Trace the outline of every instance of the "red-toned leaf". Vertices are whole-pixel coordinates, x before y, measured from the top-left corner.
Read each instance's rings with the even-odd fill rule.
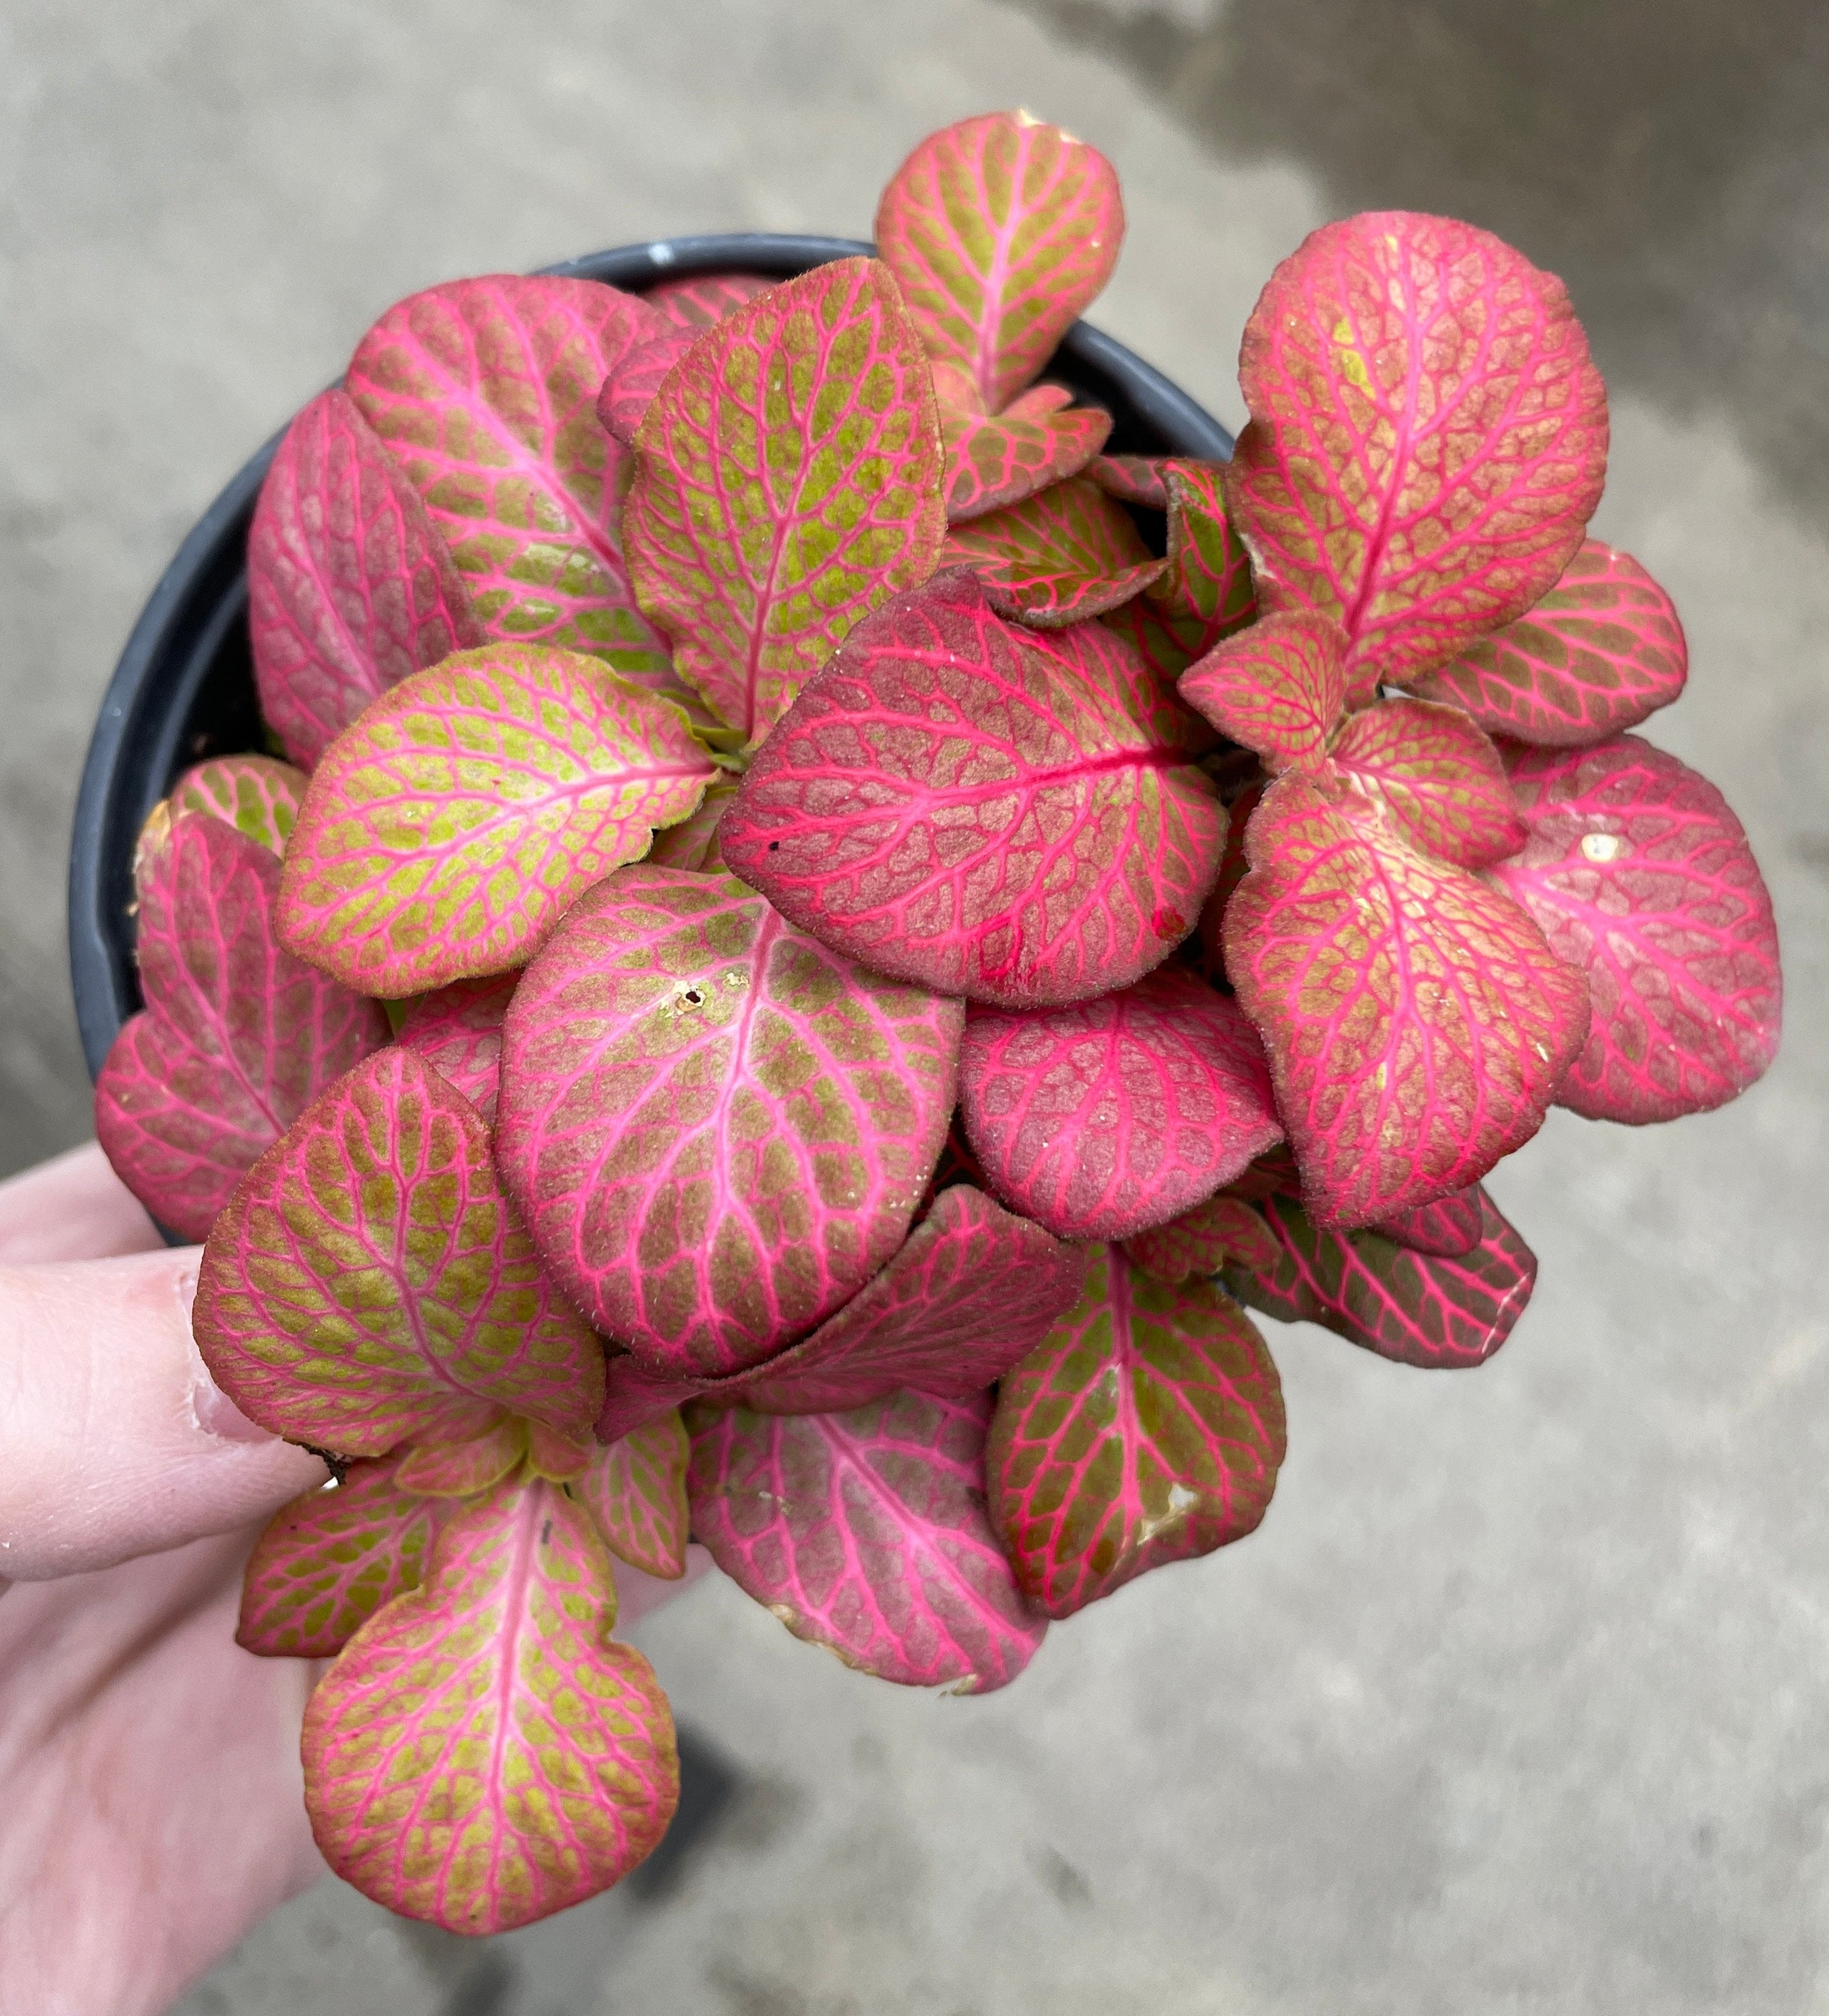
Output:
[[[1280,1251],[1260,1214],[1235,1195],[1221,1195],[1212,1198],[1170,1222],[1140,1233],[1124,1242],[1124,1254],[1135,1268],[1160,1281],[1174,1284],[1193,1278],[1208,1278],[1216,1274],[1229,1256],[1252,1267],[1267,1269],[1276,1265]]]
[[[1286,1143],[1273,1147],[1258,1157],[1247,1170],[1226,1187],[1226,1195],[1248,1202],[1258,1202],[1268,1197],[1281,1196],[1299,1201],[1302,1193],[1300,1172],[1294,1154]]]
[[[1267,787],[1260,783],[1246,790],[1227,807],[1227,823],[1219,873],[1213,890],[1204,903],[1199,922],[1201,965],[1209,980],[1218,982],[1226,980],[1222,920],[1232,895],[1249,869],[1244,848],[1250,821]]]
[[[686,707],[702,728],[716,725],[672,670],[666,644],[637,607],[623,553],[621,524],[632,456],[598,422],[595,405],[603,382],[634,345],[661,333],[662,318],[639,300],[593,281],[499,275],[448,283],[407,298],[389,310],[358,344],[347,376],[347,390],[416,488],[465,578],[489,636],[590,652],[635,683]]]
[[[902,285],[930,355],[968,373],[983,409],[996,413],[1039,374],[1072,323],[1104,286],[1116,261],[1124,230],[1123,211],[1115,170],[1096,149],[1020,112],[992,113],[960,121],[924,139],[897,171],[883,194],[876,221],[877,243]]]
[[[1384,810],[1394,828],[1415,848],[1466,868],[1485,867],[1518,851],[1525,839],[1498,752],[1482,730],[1460,710],[1413,699],[1383,700],[1350,716],[1333,743],[1332,761],[1352,776]]]
[[[689,1525],[686,1481],[690,1445],[678,1411],[670,1409],[596,1449],[575,1488],[575,1495],[586,1507],[610,1551],[632,1567],[661,1579],[677,1579],[685,1573]]]
[[[974,1009],[968,1017],[960,1055],[961,1107],[968,1138],[992,1190],[1013,1207],[1064,1240],[1120,1239],[1176,1216],[1238,1175],[1257,1154],[1282,1136],[1262,1048],[1244,1011],[1184,967],[1169,964],[1122,991],[1045,1012]]]
[[[1246,549],[1227,518],[1222,493],[1224,464],[1172,458],[1158,464],[1168,499],[1166,567],[1143,596],[1104,619],[1134,646],[1163,679],[1172,680],[1222,640],[1251,622],[1258,610]]]
[[[657,1371],[718,1376],[765,1359],[840,1307],[900,1246],[944,1136],[954,1101],[961,1004],[881,979],[803,935],[736,879],[640,866],[607,878],[580,900],[524,977],[506,1018],[499,1137],[500,1165],[548,1260],[602,1331],[632,1347]]]
[[[526,1423],[527,1443],[527,1466],[531,1474],[556,1483],[571,1484],[582,1478],[589,1467],[598,1447],[594,1435],[585,1430],[565,1434],[536,1420]]]
[[[1260,1210],[1282,1252],[1273,1270],[1229,1262],[1223,1276],[1234,1294],[1262,1312],[1287,1321],[1312,1320],[1386,1358],[1426,1369],[1460,1369],[1482,1364],[1503,1345],[1528,1301],[1537,1273],[1535,1256],[1482,1191],[1482,1233],[1478,1246],[1460,1258],[1431,1257],[1366,1230],[1344,1234],[1315,1227],[1300,1206],[1282,1197],[1267,1200]]]
[[[254,754],[210,758],[182,773],[164,804],[169,820],[193,812],[207,814],[226,823],[277,856],[283,856],[294,826],[307,783],[305,773],[292,765]]]
[[[582,889],[648,851],[653,830],[691,815],[717,770],[678,711],[581,654],[531,645],[499,644],[450,658],[392,689],[326,753],[312,778],[286,861],[280,929],[286,946],[363,991],[389,997],[408,995],[519,966]]]
[[[388,1910],[471,1935],[506,1931],[579,1903],[619,1881],[657,1845],[678,1803],[678,1763],[671,1713],[650,1666],[635,1648],[609,1639],[616,1606],[608,1557],[585,1512],[556,1486],[536,1481],[506,1486],[452,1514],[438,1538],[425,1586],[391,1602],[362,1628],[310,1698],[302,1740],[308,1809],[315,1841],[335,1873]]]
[[[1035,627],[1054,628],[1089,618],[1129,599],[1161,574],[1166,563],[1151,556],[1129,515],[1096,484],[1081,477],[1056,483],[1020,503],[981,516],[952,529],[941,555],[942,565],[969,564],[986,585],[996,606]]]
[[[905,1392],[845,1414],[763,1415],[743,1408],[696,1407],[689,1417],[693,1449],[688,1484],[693,1531],[720,1568],[798,1636],[830,1649],[848,1665],[905,1686],[947,1685],[956,1693],[988,1692],[1015,1679],[1038,1649],[1047,1625],[1025,1607],[986,1512],[983,1445],[991,1410],[988,1394],[955,1402]]]
[[[1426,697],[1460,707],[1489,731],[1539,745],[1573,746],[1592,743],[1635,725],[1680,696],[1687,677],[1687,646],[1674,605],[1648,573],[1632,557],[1591,538],[1583,542],[1557,581],[1529,612],[1491,635],[1477,639],[1454,661],[1417,679],[1415,688]]]
[[[1436,1258],[1460,1258],[1480,1244],[1485,1229],[1485,1193],[1476,1185],[1428,1204],[1422,1205],[1379,1222],[1368,1229],[1413,1250]],[[1262,1261],[1240,1248],[1240,1257],[1253,1265],[1262,1265]]]
[[[417,1586],[446,1509],[399,1489],[392,1461],[350,1463],[336,1487],[314,1489],[280,1508],[263,1530],[245,1570],[236,1643],[262,1656],[322,1658],[334,1658],[358,1627],[392,1598]]]
[[[725,862],[801,927],[880,970],[967,998],[1013,1006],[1055,1005],[1126,985],[1157,964],[1190,929],[1219,868],[1224,815],[1197,760],[1211,733],[1100,624],[1039,635],[998,617],[976,577],[956,569],[862,625],[806,691],[748,771],[720,830]]]
[[[483,1433],[508,1409],[576,1432],[588,1432],[603,1402],[603,1352],[597,1340],[553,1287],[495,1177],[488,1131],[473,1108],[410,1051],[396,1046],[380,1052],[334,1085],[250,1170],[208,1235],[193,1311],[193,1331],[214,1377],[254,1420],[274,1433],[352,1456],[383,1456],[403,1440],[459,1441]]]
[[[641,298],[676,326],[696,331],[722,319],[779,283],[772,277],[740,270],[660,282],[646,291]]]
[[[1456,657],[1475,638],[1524,614],[1554,585],[1579,548],[1604,481],[1608,437],[1604,389],[1561,284],[1489,233],[1451,220],[1396,211],[1366,214],[1321,228],[1276,270],[1247,326],[1240,380],[1251,419],[1226,470],[1226,500],[1251,550],[1259,599],[1269,608],[1310,610],[1340,621],[1351,640],[1349,700],[1369,699],[1378,679],[1405,684]]]
[[[605,381],[597,399],[596,411],[600,425],[627,447],[634,447],[642,419],[668,373],[691,348],[703,330],[696,326],[671,328],[632,347]]]
[[[517,1417],[504,1417],[478,1434],[459,1441],[423,1442],[399,1457],[394,1476],[399,1489],[409,1493],[437,1497],[464,1497],[478,1495],[502,1480],[521,1462],[527,1451],[527,1424]]]
[[[171,822],[154,864],[143,864],[137,931],[139,979],[147,1006],[123,1027],[97,1080],[96,1133],[117,1174],[156,1219],[188,1239],[202,1239],[243,1174],[327,1085],[390,1039],[385,1012],[280,948],[275,923],[281,866],[271,851],[214,816],[189,812]]]
[[[1460,869],[1414,852],[1352,787],[1291,772],[1273,783],[1252,819],[1246,841],[1251,870],[1228,905],[1223,930],[1227,973],[1269,1051],[1280,1114],[1302,1172],[1305,1198],[1319,1224],[1363,1226],[1465,1187],[1534,1134],[1587,1035],[1586,984],[1552,952],[1532,920],[1510,898]]]
[[[1234,1304],[1205,1283],[1176,1287],[1137,1274],[1116,1247],[1094,1248],[1082,1301],[1002,1384],[987,1456],[993,1514],[1025,1596],[1051,1618],[1065,1618],[1153,1568],[1207,1553],[1253,1531],[1267,1510],[1285,1449],[1284,1412],[1276,1370],[1252,1323]]]
[[[493,1125],[498,1102],[502,1018],[520,977],[518,970],[477,980],[459,981],[418,997],[409,1004],[398,1033],[398,1041],[416,1052],[474,1107],[485,1122]]]
[[[1071,393],[1060,387],[1042,385],[1022,393],[1002,414],[991,415],[941,398],[938,411],[945,450],[945,501],[947,518],[954,526],[1017,502],[1088,467],[1112,430],[1112,416],[1102,409],[1071,407]]]
[[[1345,635],[1330,619],[1301,612],[1281,612],[1267,615],[1199,659],[1176,682],[1182,698],[1231,740],[1255,752],[1272,775],[1291,768],[1319,768],[1325,762],[1327,743],[1344,707]]]
[[[930,373],[892,277],[877,261],[837,261],[770,290],[707,331],[668,376],[641,423],[639,471],[625,519],[631,565],[643,607],[674,640],[678,668],[717,712],[751,743],[765,736],[803,685],[862,616],[931,573],[945,531],[941,442]]]
[[[1522,852],[1495,871],[1496,878],[1531,912],[1560,956],[1586,976],[1594,1013],[1586,1044],[1562,1084],[1557,1101],[1589,1117],[1642,1124],[1721,1106],[1759,1078],[1776,1054],[1781,1023],[1782,981],[1772,904],[1741,824],[1714,786],[1672,756],[1629,736],[1586,750],[1519,752],[1511,766],[1514,788],[1530,837]]]
[[[308,768],[374,697],[413,671],[484,641],[486,633],[463,579],[414,487],[347,393],[335,388],[312,400],[291,423],[265,477],[248,538],[249,628],[262,717],[294,761]]]
[[[1125,453],[1100,455],[1088,466],[1086,473],[1105,492],[1125,503],[1166,513],[1171,506],[1167,459]]]
[[[712,782],[697,811],[686,819],[656,833],[646,860],[650,864],[712,874],[724,873],[718,833],[722,815],[733,801],[736,787],[735,779],[723,774]]]

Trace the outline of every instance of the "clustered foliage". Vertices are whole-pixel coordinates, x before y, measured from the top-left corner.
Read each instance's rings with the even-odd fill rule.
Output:
[[[495,276],[434,287],[391,308],[285,437],[250,542],[252,635],[264,717],[283,754],[204,763],[154,815],[137,861],[144,1010],[123,1031],[99,1086],[99,1131],[117,1169],[166,1224],[206,1242],[195,1328],[214,1375],[257,1422],[341,1460],[340,1483],[280,1513],[249,1567],[240,1640],[257,1652],[335,1658],[306,1720],[308,1802],[331,1864],[384,1904],[466,1931],[520,1924],[617,1881],[664,1831],[677,1793],[671,1720],[648,1662],[616,1639],[612,1559],[677,1577],[689,1533],[793,1632],[889,1680],[983,1690],[1014,1678],[1049,1626],[1143,1573],[1236,1540],[1264,1517],[1285,1445],[1277,1373],[1243,1305],[1315,1322],[1408,1365],[1471,1366],[1501,1345],[1529,1296],[1536,1262],[1480,1185],[1554,1103],[1632,1124],[1719,1105],[1759,1075],[1776,1046],[1780,981],[1770,907],[1738,823],[1704,779],[1628,731],[1679,693],[1685,643],[1670,602],[1636,561],[1585,535],[1605,469],[1605,394],[1561,284],[1471,226],[1397,212],[1327,226],[1276,270],[1244,338],[1247,427],[1230,464],[1102,453],[1112,422],[1042,374],[1114,263],[1123,226],[1115,175],[1095,150],[1024,116],[990,115],[925,141],[883,196],[876,258],[846,258],[779,285],[738,273],[628,294],[585,280]]]

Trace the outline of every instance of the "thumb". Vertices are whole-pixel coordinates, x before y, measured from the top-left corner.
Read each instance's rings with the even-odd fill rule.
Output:
[[[0,1268],[0,1578],[38,1581],[103,1568],[250,1523],[326,1478],[321,1460],[255,1427],[211,1381],[191,1334],[190,1313],[200,1262],[197,1248],[100,1260]]]

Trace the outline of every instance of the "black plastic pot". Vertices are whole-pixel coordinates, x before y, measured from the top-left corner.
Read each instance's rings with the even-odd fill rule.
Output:
[[[280,437],[275,435],[235,476],[185,539],[137,620],[108,689],[88,753],[74,817],[69,895],[70,954],[78,1026],[92,1077],[98,1071],[121,1024],[140,1005],[133,954],[131,866],[134,843],[144,819],[183,769],[205,756],[242,752],[261,746],[247,618],[246,538],[259,488]],[[1072,327],[1047,373],[1114,416],[1111,451],[1228,459],[1232,437],[1202,408],[1125,347],[1082,322]],[[610,250],[545,270],[559,275],[601,280],[636,293],[665,279],[737,268],[789,277],[833,259],[871,252],[866,243],[827,237],[734,233],[675,239]]]

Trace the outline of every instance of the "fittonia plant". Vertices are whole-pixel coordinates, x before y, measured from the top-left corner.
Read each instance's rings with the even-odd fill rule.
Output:
[[[1243,1305],[1316,1322],[1406,1364],[1471,1366],[1503,1343],[1528,1298],[1536,1262],[1480,1185],[1556,1104],[1633,1124],[1719,1106],[1758,1078],[1776,1046],[1780,983],[1771,909],[1741,827],[1712,786],[1630,731],[1682,688],[1685,643],[1670,601],[1633,560],[1586,536],[1607,454],[1605,394],[1561,284],[1472,226],[1396,212],[1321,229],[1274,273],[1244,337],[1246,429],[1230,465],[1101,454],[1111,423],[1045,376],[1058,342],[1110,274],[1123,227],[1115,175],[1095,150],[1022,116],[992,115],[924,142],[883,197],[876,259],[846,258],[778,286],[737,274],[631,296],[585,280],[494,276],[434,288],[391,309],[279,448],[250,538],[253,643],[265,718],[285,757],[218,759],[188,775],[147,828],[137,865],[144,1010],[121,1033],[98,1092],[101,1138],[149,1208],[205,1247],[195,1323],[214,1374],[257,1422],[341,1460],[340,1483],[282,1512],[249,1566],[240,1638],[257,1652],[336,1658],[306,1719],[308,1802],[330,1863],[384,1904],[469,1932],[520,1924],[616,1882],[664,1831],[677,1792],[669,1709],[646,1661],[616,1638],[612,1558],[677,1577],[689,1534],[794,1633],[888,1680],[974,1691],[1014,1679],[1049,1626],[1140,1574],[1237,1540],[1263,1517],[1285,1443],[1277,1373]]]

